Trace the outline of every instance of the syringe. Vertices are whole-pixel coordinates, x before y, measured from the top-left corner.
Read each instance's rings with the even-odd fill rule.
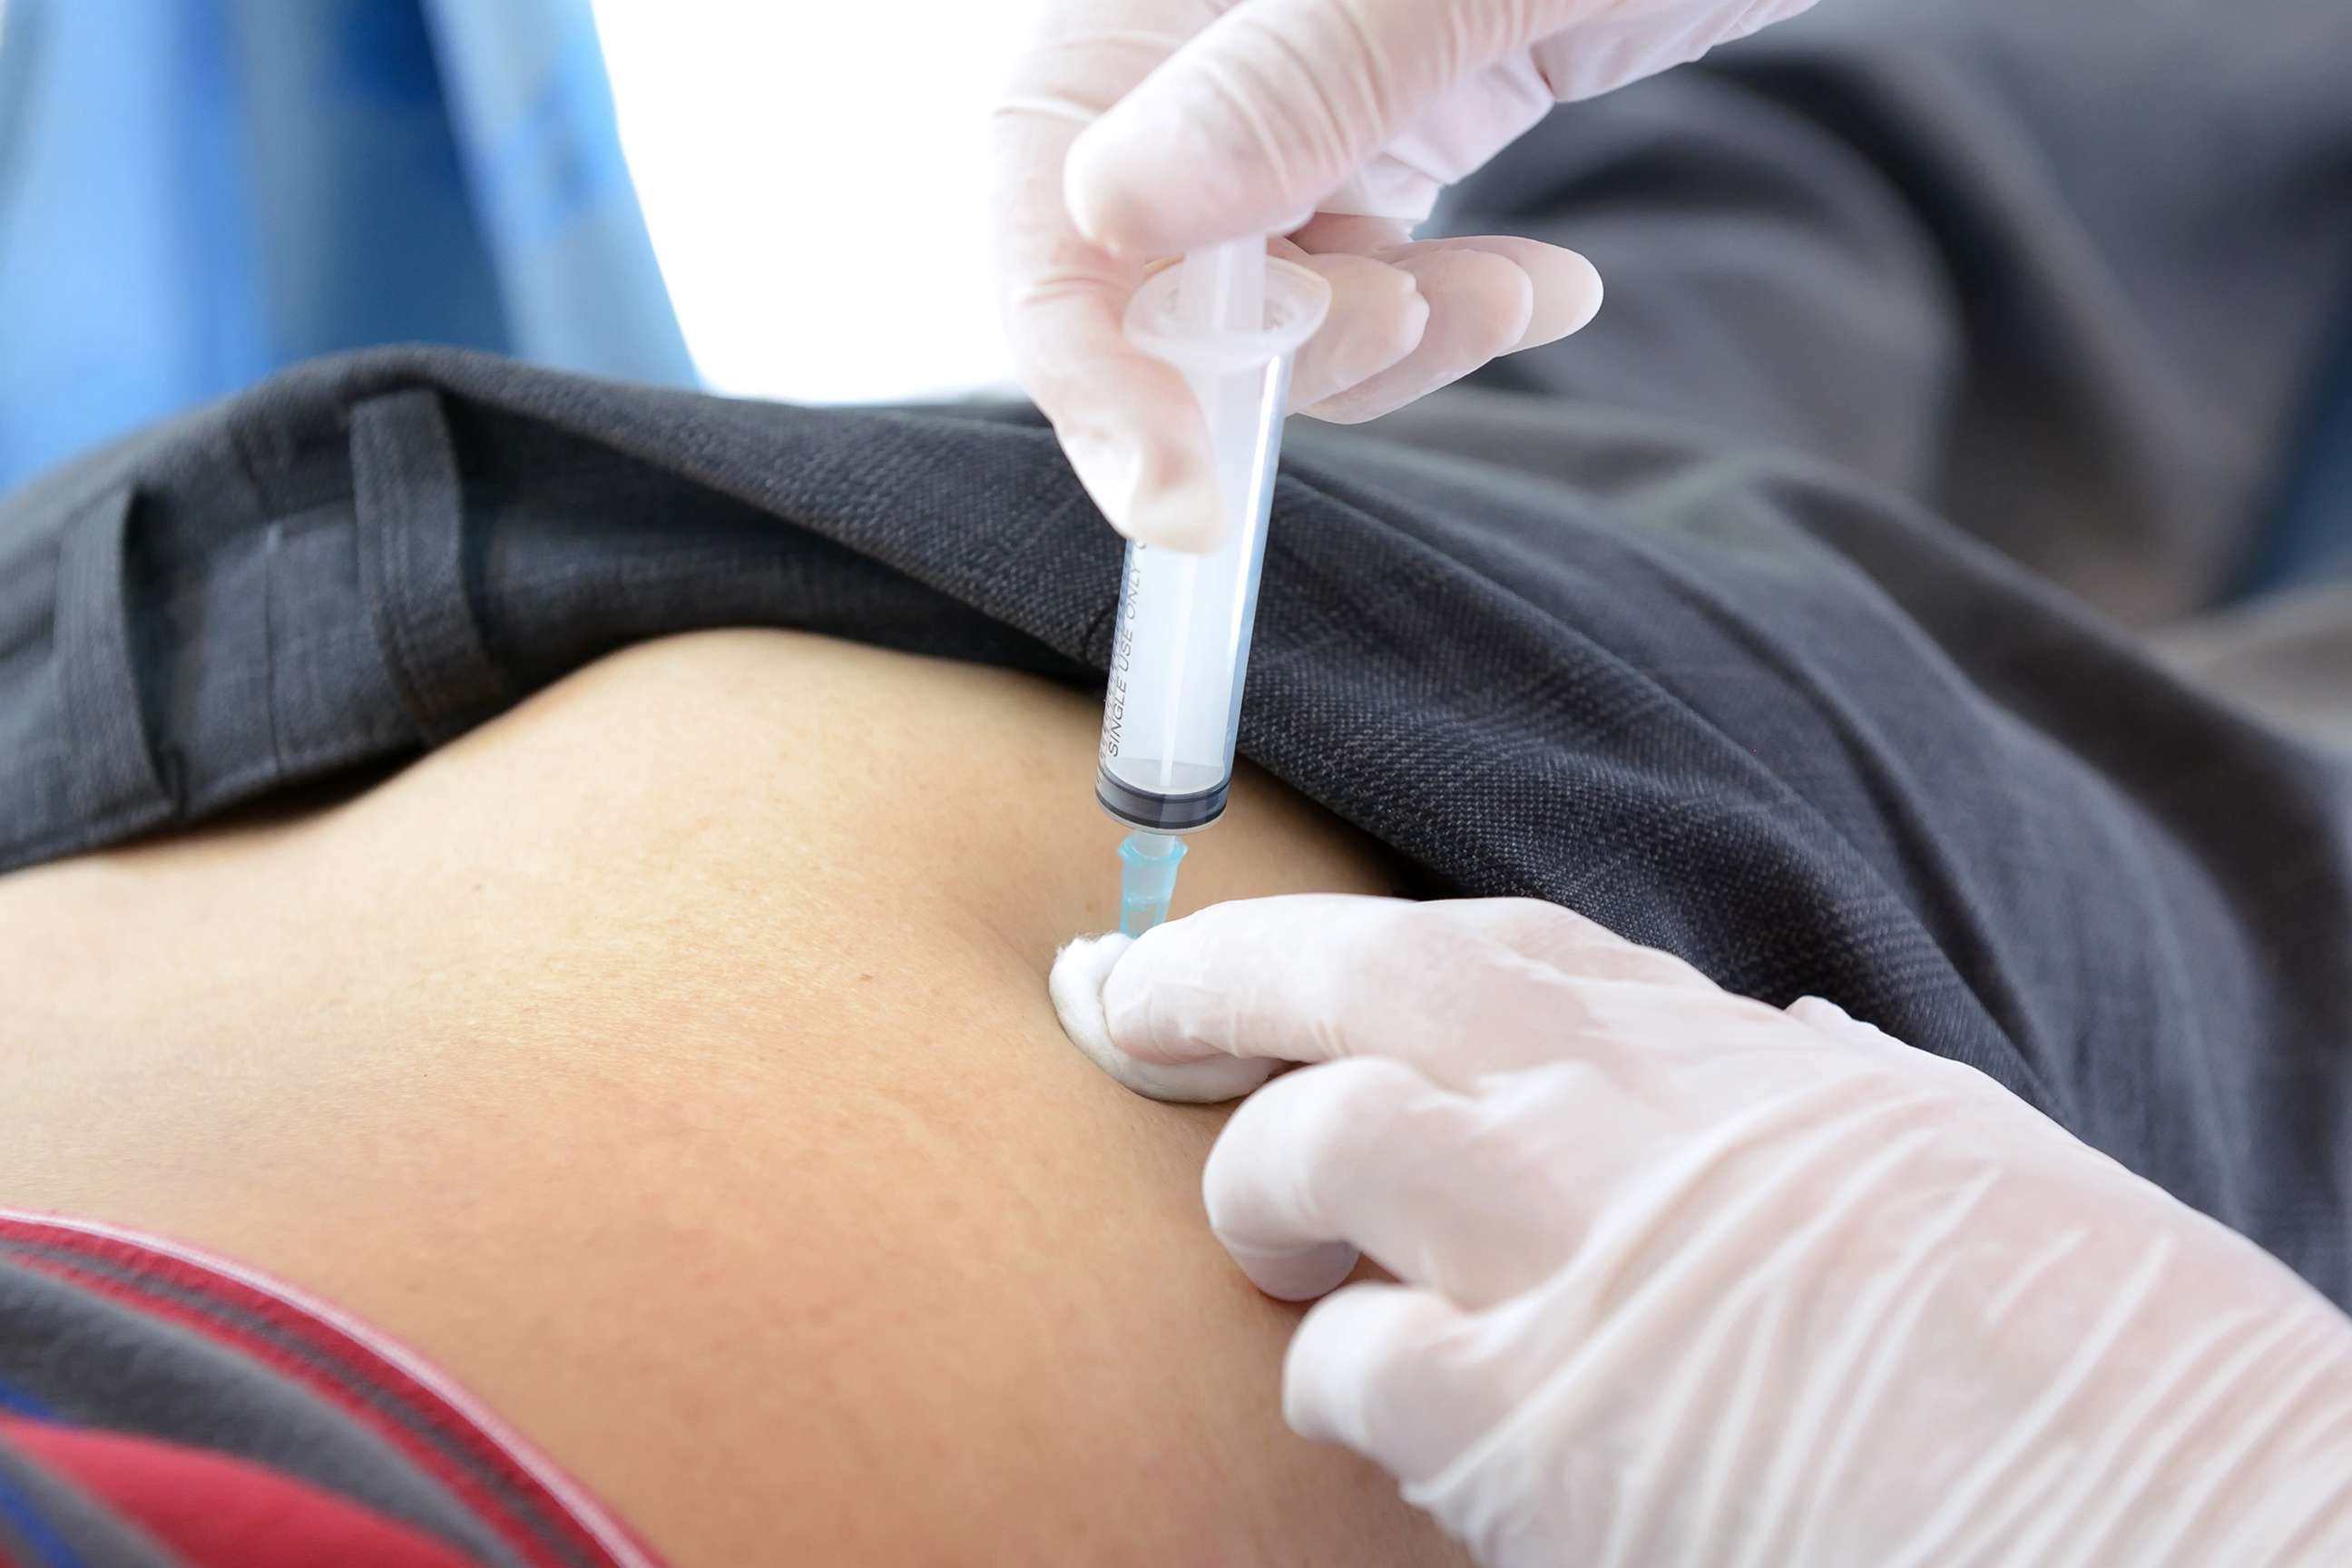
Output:
[[[1139,289],[1124,318],[1128,340],[1181,372],[1203,413],[1224,529],[1221,544],[1203,555],[1131,542],[1127,552],[1112,650],[1096,793],[1105,810],[1134,829],[1122,847],[1122,931],[1136,935],[1164,920],[1186,834],[1217,820],[1226,803],[1293,355],[1320,323],[1330,300],[1328,284],[1309,269],[1266,257],[1263,237],[1253,237],[1195,250]]]

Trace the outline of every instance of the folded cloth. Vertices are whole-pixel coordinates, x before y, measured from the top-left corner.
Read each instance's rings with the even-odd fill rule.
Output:
[[[2352,1285],[2352,770],[2180,682],[2119,634],[1895,495],[1819,464],[1643,416],[1556,401],[1537,407],[1563,479],[1371,444],[1292,465],[1279,483],[1239,742],[1244,754],[1417,864],[1429,891],[1553,899],[1775,1005],[1816,994],[1916,1046],[1977,1066],[2089,1141],[2273,1250],[2341,1300]],[[1120,552],[1042,428],[1020,416],[778,407],[597,382],[447,350],[328,360],[55,474],[0,509],[0,864],[19,865],[200,818],[309,778],[415,754],[609,649],[664,632],[772,624],[1092,682],[1110,653]],[[1091,779],[1073,778],[1065,809],[1090,812]]]

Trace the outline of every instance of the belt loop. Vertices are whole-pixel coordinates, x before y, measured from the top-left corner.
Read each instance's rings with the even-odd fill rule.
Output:
[[[126,536],[136,500],[127,485],[100,496],[61,531],[57,568],[55,637],[58,650],[60,716],[71,746],[66,761],[67,799],[89,840],[100,834],[130,833],[174,816],[178,804],[164,782],[148,736],[131,644],[124,570]]]
[[[463,498],[455,454],[439,394],[418,388],[376,396],[356,405],[351,413],[351,456],[361,584],[379,647],[404,711],[426,744],[441,744],[506,704],[505,682],[485,647],[467,594],[463,564]]]

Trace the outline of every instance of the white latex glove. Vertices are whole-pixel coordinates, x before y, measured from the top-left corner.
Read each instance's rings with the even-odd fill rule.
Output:
[[[1350,1285],[1309,1312],[1287,1353],[1284,1400],[1293,1427],[1374,1458],[1489,1565],[2326,1564],[2352,1563],[2352,1324],[2278,1261],[2090,1149],[1975,1070],[1909,1048],[1817,999],[1780,1012],[1726,994],[1685,964],[1545,903],[1300,897],[1218,906],[1144,934],[1111,968],[1102,995],[1111,1038],[1135,1058],[1176,1063],[1231,1053],[1322,1063],[1276,1079],[1237,1110],[1203,1178],[1211,1225],[1248,1275],[1274,1295],[1306,1299],[1338,1285],[1360,1248],[1404,1283]]]
[[[1293,367],[1292,406],[1329,420],[1360,421],[1402,405],[1504,353],[1553,341],[1583,326],[1601,302],[1599,276],[1575,253],[1513,237],[1410,241],[1441,188],[1480,166],[1560,101],[1591,96],[1669,67],[1809,6],[1813,0],[1049,0],[992,121],[994,248],[1002,312],[1021,381],[1053,423],[1085,487],[1117,527],[1147,542],[1206,548],[1219,525],[1201,418],[1179,374],[1123,341],[1121,313],[1151,259],[1247,233],[1287,234],[1274,248],[1323,274],[1334,290],[1327,322]]]

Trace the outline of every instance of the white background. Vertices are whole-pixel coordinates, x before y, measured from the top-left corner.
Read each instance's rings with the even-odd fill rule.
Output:
[[[712,390],[801,401],[859,401],[938,395],[1002,383],[1008,373],[987,278],[985,118],[1038,0],[593,0],[624,144],[656,254],[691,353]]]

